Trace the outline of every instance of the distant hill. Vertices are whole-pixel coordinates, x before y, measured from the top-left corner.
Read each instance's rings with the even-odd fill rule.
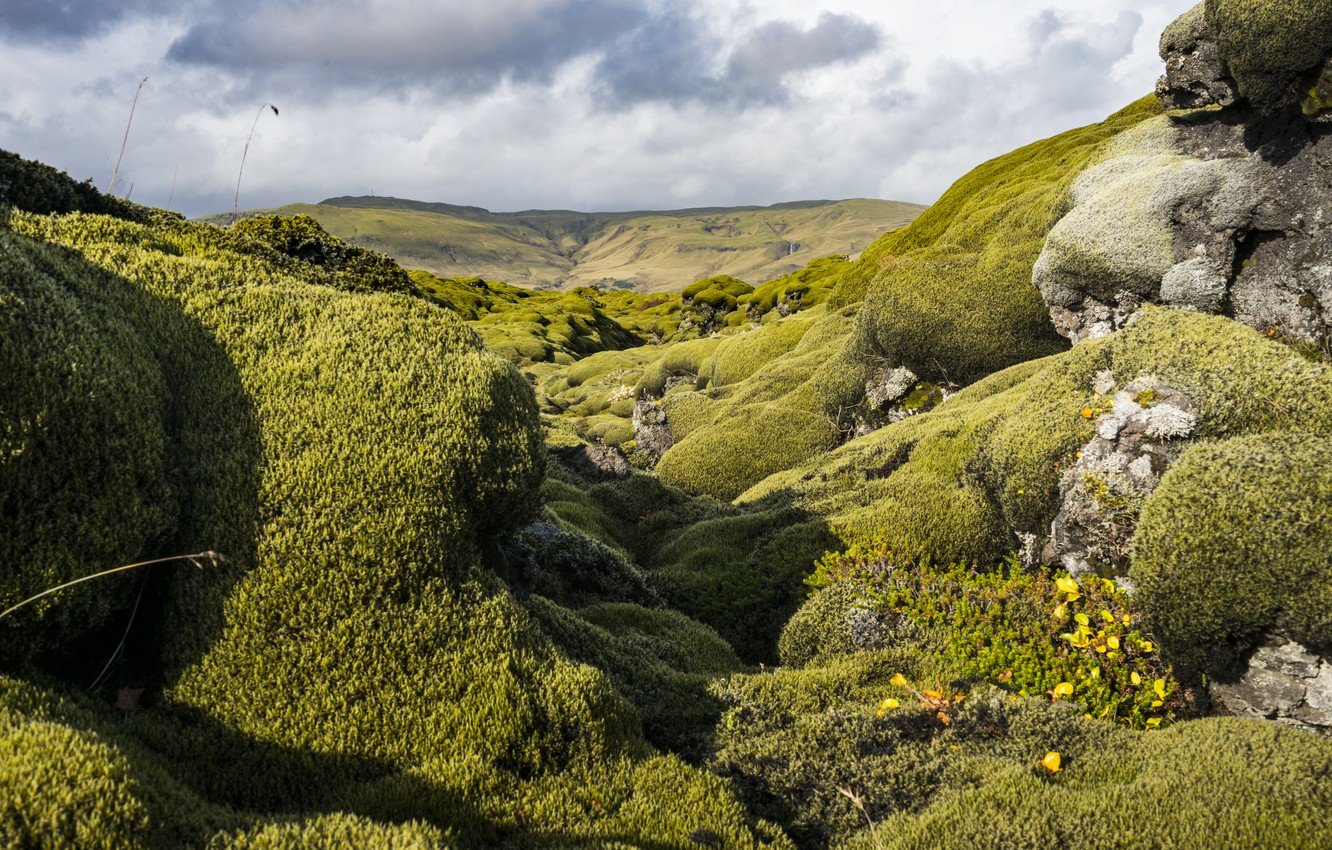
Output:
[[[481,208],[380,197],[338,197],[315,204],[295,204],[261,212],[313,215],[326,230],[351,242],[386,253],[408,268],[425,269],[443,277],[476,276],[527,286],[569,287],[602,284],[648,291],[678,290],[702,277],[727,273],[756,285],[799,269],[814,259],[833,254],[857,255],[881,234],[911,222],[924,208],[916,204],[882,200],[804,201],[764,207],[708,208],[660,212],[591,213],[537,210],[497,214]]]

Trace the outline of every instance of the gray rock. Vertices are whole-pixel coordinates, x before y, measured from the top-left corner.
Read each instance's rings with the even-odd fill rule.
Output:
[[[880,369],[865,383],[866,405],[873,411],[904,398],[918,382],[918,377],[910,370],[904,367],[891,369]]]
[[[1269,635],[1234,676],[1210,683],[1209,690],[1214,700],[1229,713],[1241,716],[1263,718],[1291,727],[1332,735],[1332,660],[1321,657],[1278,631]]]
[[[1163,34],[1160,44],[1160,54],[1166,65],[1165,73],[1157,84],[1157,92],[1168,109],[1194,109],[1209,106],[1229,107],[1238,101],[1237,85],[1224,71],[1215,40],[1206,22],[1203,4],[1199,4],[1168,27]]]
[[[637,446],[658,459],[674,445],[674,437],[670,428],[667,414],[656,401],[649,399],[640,399],[635,406],[632,416],[632,420]]]

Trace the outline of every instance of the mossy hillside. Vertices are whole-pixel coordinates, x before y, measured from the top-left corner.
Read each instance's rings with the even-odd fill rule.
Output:
[[[271,787],[275,800],[325,794],[348,781],[336,759],[346,757],[382,765],[380,779],[353,781],[346,792],[400,821],[420,817],[457,831],[463,844],[476,844],[487,834],[561,836],[550,841],[573,843],[599,835],[685,836],[704,826],[746,844],[755,840],[747,821],[718,785],[668,759],[646,760],[635,714],[600,673],[564,659],[494,577],[478,567],[478,545],[523,522],[535,507],[543,453],[531,392],[511,367],[481,351],[470,331],[444,311],[407,296],[353,294],[321,287],[256,254],[234,252],[225,234],[196,224],[154,229],[94,216],[53,219],[14,216],[18,245],[60,267],[59,281],[96,303],[109,277],[169,304],[199,327],[233,366],[258,432],[261,455],[247,468],[221,446],[200,446],[189,462],[216,468],[177,473],[181,480],[253,488],[254,515],[231,515],[215,490],[182,487],[181,527],[211,543],[212,531],[236,543],[229,572],[183,573],[160,589],[166,602],[153,616],[168,672],[160,718],[187,711],[248,742],[303,753],[325,765],[291,784]],[[215,752],[210,787],[242,788],[255,783],[254,770],[218,771]],[[606,814],[572,801],[569,784],[592,789]],[[692,793],[701,803],[687,811],[650,799]],[[191,360],[162,354],[188,374]],[[467,805],[439,805],[444,797]]]
[[[1240,437],[1197,447],[1170,470],[1143,511],[1137,531],[1132,575],[1139,589],[1137,597],[1155,632],[1188,664],[1212,675],[1222,674],[1233,660],[1275,626],[1305,645],[1325,652],[1332,644],[1332,465],[1332,444],[1325,425],[1314,432]]]
[[[851,269],[852,264],[845,256],[831,256],[814,260],[805,267],[788,275],[763,283],[747,295],[739,298],[739,306],[744,309],[749,321],[764,321],[770,314],[785,315],[825,303],[832,296],[837,280]]]
[[[315,220],[308,216],[254,216],[237,221],[231,228],[233,234],[259,243],[331,274],[333,279],[330,283],[338,288],[364,292],[377,291],[406,293],[411,290],[411,282],[406,272],[388,257],[345,242],[325,232]]]
[[[982,165],[958,181],[936,204],[909,226],[886,235],[869,248],[841,282],[834,303],[852,303],[865,294],[858,324],[866,353],[894,365],[903,365],[927,380],[964,385],[1010,365],[1052,354],[1066,346],[1049,323],[1046,307],[1030,278],[1047,234],[1064,211],[1064,198],[1073,179],[1102,156],[1108,140],[1161,110],[1154,97],[1144,99],[1098,124],[1030,145]]]
[[[453,310],[466,319],[482,338],[488,350],[515,363],[524,364],[547,362],[572,363],[580,357],[598,351],[623,349],[641,345],[642,339],[605,314],[596,302],[593,290],[583,290],[565,293],[526,289],[476,278],[442,279],[423,271],[413,271],[410,279],[415,292],[432,301]]]
[[[686,413],[686,436],[663,456],[655,471],[664,481],[689,491],[729,500],[772,473],[783,471],[832,449],[845,439],[851,413],[860,402],[871,367],[857,356],[848,328],[854,307],[833,312],[819,306],[737,336],[724,338],[703,368],[699,381],[711,403],[692,402]]]
[[[696,326],[700,332],[705,333],[729,324],[734,325],[744,322],[745,314],[737,310],[739,299],[752,294],[754,287],[728,274],[699,279],[682,290],[682,318]]]
[[[1228,319],[1154,308],[1135,325],[1109,338],[1082,343],[1067,353],[1009,369],[961,391],[934,410],[869,434],[788,472],[773,475],[738,498],[741,505],[777,498],[824,518],[852,540],[891,539],[904,553],[925,555],[937,562],[994,563],[1016,545],[1015,532],[1045,535],[1056,512],[1061,472],[1093,434],[1094,422],[1081,412],[1102,403],[1090,388],[1096,374],[1109,368],[1120,386],[1140,375],[1153,375],[1190,395],[1198,409],[1197,438],[1325,430],[1332,422],[1332,372]]]
[[[1298,103],[1303,92],[1299,90],[1301,81],[1332,53],[1332,9],[1321,3],[1281,2],[1277,0],[1207,0],[1205,7],[1207,21],[1216,36],[1220,58],[1236,82],[1242,95],[1261,111],[1275,112]]]

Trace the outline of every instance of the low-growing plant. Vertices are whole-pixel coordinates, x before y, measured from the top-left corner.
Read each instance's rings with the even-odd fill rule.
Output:
[[[815,589],[849,581],[880,614],[904,618],[938,638],[948,664],[961,678],[987,681],[1023,696],[1045,696],[1078,704],[1089,716],[1138,728],[1153,728],[1189,710],[1186,694],[1162,658],[1154,641],[1139,628],[1128,595],[1111,580],[1093,578],[1083,581],[1028,572],[1013,555],[992,570],[978,570],[965,564],[936,565],[927,559],[906,558],[882,541],[825,555],[808,581]]]

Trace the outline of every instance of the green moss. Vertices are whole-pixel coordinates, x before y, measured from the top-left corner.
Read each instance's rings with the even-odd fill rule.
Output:
[[[347,243],[325,232],[314,218],[303,215],[291,217],[273,215],[244,218],[231,226],[233,233],[331,274],[330,285],[353,291],[408,292],[411,288],[411,281],[406,272],[388,257]]]
[[[1242,437],[1199,447],[1174,464],[1144,508],[1137,532],[1132,574],[1139,587],[1138,599],[1154,630],[1183,660],[1212,674],[1223,672],[1234,657],[1278,624],[1296,640],[1321,650],[1332,646],[1332,518],[1327,509],[1332,500],[1332,442],[1321,434],[1284,434]]]
[[[0,150],[0,208],[11,207],[38,214],[80,212],[110,215],[132,220],[144,221],[153,213],[149,210],[124,200],[103,194],[93,187],[91,179],[79,183],[63,172],[39,162],[27,160],[9,151]]]
[[[2,412],[16,431],[68,449],[98,421],[125,436],[88,438],[89,478],[69,479],[59,454],[8,450],[0,464],[45,504],[70,510],[71,528],[44,532],[38,515],[0,528],[6,552],[60,533],[81,545],[79,526],[114,559],[214,548],[230,556],[225,568],[154,572],[131,665],[111,685],[149,686],[145,709],[114,745],[126,759],[162,768],[154,789],[194,788],[199,806],[175,797],[150,811],[150,827],[175,828],[210,806],[231,808],[250,822],[227,828],[281,839],[306,826],[253,824],[261,813],[300,811],[314,839],[364,827],[364,842],[388,841],[378,824],[422,821],[430,828],[451,832],[463,846],[594,842],[612,836],[682,846],[701,827],[747,847],[775,836],[752,823],[719,783],[670,758],[650,758],[636,712],[601,671],[569,660],[482,562],[480,553],[535,514],[545,454],[532,390],[512,366],[482,351],[474,334],[455,316],[409,295],[350,293],[319,284],[327,272],[212,227],[177,222],[151,227],[100,217],[40,218],[15,214],[5,232],[4,347],[21,366]],[[58,835],[45,802],[0,796],[0,823],[21,822],[44,837]],[[88,360],[89,384],[69,377],[86,365],[51,324],[86,327],[113,350]],[[3,568],[6,585],[40,581],[29,568],[87,571],[81,562],[51,565],[19,559]],[[96,395],[127,388],[125,419],[147,412],[142,430],[129,429]],[[24,770],[76,777],[54,752],[22,758]],[[128,825],[140,814],[108,797],[107,812]],[[53,721],[80,734],[103,721],[72,717]],[[111,758],[88,777],[96,789],[116,769]],[[119,525],[139,515],[166,519],[131,529]],[[118,843],[125,826],[106,825],[105,843]],[[43,349],[20,357],[13,345],[26,341]],[[320,820],[342,813],[369,820]]]
[[[844,256],[831,256],[814,260],[800,270],[764,283],[749,294],[740,297],[737,302],[750,321],[761,321],[772,312],[794,313],[824,303],[831,297],[837,280],[851,268],[851,264]]]
[[[1239,87],[1241,94],[1261,110],[1272,112],[1299,102],[1298,82],[1311,70],[1315,70],[1332,50],[1332,9],[1321,3],[1294,3],[1275,0],[1206,0],[1206,18],[1216,36],[1220,57]]]
[[[1078,449],[1090,439],[1093,425],[1079,411],[1098,403],[1090,388],[1097,373],[1109,368],[1120,381],[1148,373],[1189,394],[1198,409],[1197,437],[1317,430],[1332,425],[1332,372],[1232,321],[1172,310],[1151,310],[1136,325],[1110,337],[1081,344],[1072,351],[995,375],[953,396],[937,408],[858,439],[790,471],[774,475],[738,497],[741,505],[776,497],[821,516],[854,539],[870,540],[881,536],[894,541],[902,552],[925,554],[937,562],[991,563],[1016,546],[1015,532],[1045,535],[1056,512],[1060,477]]]
[[[1032,269],[1049,231],[1062,214],[1065,195],[1074,178],[1101,155],[1108,140],[1161,110],[1155,98],[1148,98],[1096,125],[1039,142],[982,165],[957,182],[939,201],[911,225],[882,237],[864,253],[857,266],[843,277],[834,303],[852,303],[864,293],[866,307],[860,312],[860,329],[866,353],[909,368],[925,379],[965,384],[1015,363],[1051,354],[1065,346],[1049,323],[1046,305],[1032,284]]]

